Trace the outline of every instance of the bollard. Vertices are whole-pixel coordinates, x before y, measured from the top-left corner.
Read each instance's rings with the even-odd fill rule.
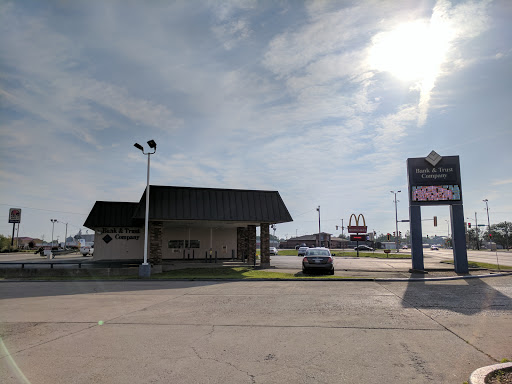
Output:
[[[205,251],[205,263],[209,262],[208,261],[208,251]]]
[[[183,259],[185,259],[185,248],[183,251]]]
[[[190,252],[188,252],[187,255],[187,259],[190,260]]]
[[[232,261],[234,261],[235,255],[235,251],[236,250],[232,249]]]
[[[215,251],[215,263],[217,263],[217,251]]]
[[[195,257],[195,250],[193,250],[192,254],[192,258],[194,261]]]

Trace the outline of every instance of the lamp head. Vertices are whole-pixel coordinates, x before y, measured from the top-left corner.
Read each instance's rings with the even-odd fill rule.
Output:
[[[147,142],[150,147],[151,148],[156,150],[156,142],[154,140],[150,140]]]
[[[135,147],[142,151],[143,153],[144,149],[143,148],[140,144],[136,143],[135,142],[134,147]]]

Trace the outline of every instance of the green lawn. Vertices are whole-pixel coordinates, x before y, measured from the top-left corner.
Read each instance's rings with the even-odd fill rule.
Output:
[[[363,252],[359,251],[359,257],[377,258],[382,259],[387,259],[385,258],[394,259],[408,259],[412,258],[410,254],[392,253],[386,254],[382,252],[376,251],[378,252]],[[342,256],[349,257],[357,257],[357,251],[343,252],[338,252],[334,251],[333,253],[337,256],[344,257]]]
[[[375,252],[365,252],[359,251],[359,257],[381,258],[400,259],[409,259],[411,258],[410,254],[393,253],[392,251],[388,256],[380,250]],[[352,250],[331,250],[331,254],[340,257],[357,257],[357,252]],[[279,250],[278,253],[279,256],[297,256],[297,250]]]
[[[320,275],[303,275],[301,271],[294,274],[289,273],[271,272],[254,269],[247,267],[222,267],[220,268],[199,268],[181,269],[152,275],[151,279],[302,279],[315,278],[338,279],[343,279],[347,277]]]
[[[468,261],[468,266],[471,268],[482,268],[494,270],[498,270],[498,265],[496,264],[485,263]],[[506,266],[500,265],[499,268],[502,270],[512,270],[512,266]],[[450,260],[444,260],[440,262],[442,263],[449,264],[454,264],[454,262]]]

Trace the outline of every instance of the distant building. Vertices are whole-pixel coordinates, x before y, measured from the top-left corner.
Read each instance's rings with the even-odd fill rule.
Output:
[[[280,248],[289,249],[293,249],[304,244],[308,247],[322,247],[331,248],[331,234],[322,232],[320,234],[320,240],[318,233],[312,235],[308,235],[293,237],[280,244]]]

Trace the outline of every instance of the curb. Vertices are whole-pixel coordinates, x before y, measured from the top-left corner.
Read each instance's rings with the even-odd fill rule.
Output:
[[[512,368],[512,362],[507,362],[509,363],[504,363],[492,365],[480,368],[474,371],[471,375],[469,379],[469,384],[485,384],[487,376],[496,371],[502,369],[508,368]]]
[[[361,282],[415,282],[456,280],[475,279],[497,277],[507,276],[512,275],[512,273],[506,273],[486,275],[459,276],[447,277],[421,278],[392,278],[358,277],[348,277],[335,279],[331,278],[298,278],[294,279],[278,278],[250,278],[246,279],[224,278],[182,278],[178,279],[166,278],[141,278],[133,277],[110,279],[85,279],[81,281],[113,281],[120,282],[124,281],[137,282],[179,281],[203,281],[226,282],[268,281],[313,281],[336,282],[358,281]],[[76,281],[73,279],[61,279],[57,280],[47,279],[33,279],[13,278],[9,279],[0,280],[0,283],[17,282],[63,282]]]

